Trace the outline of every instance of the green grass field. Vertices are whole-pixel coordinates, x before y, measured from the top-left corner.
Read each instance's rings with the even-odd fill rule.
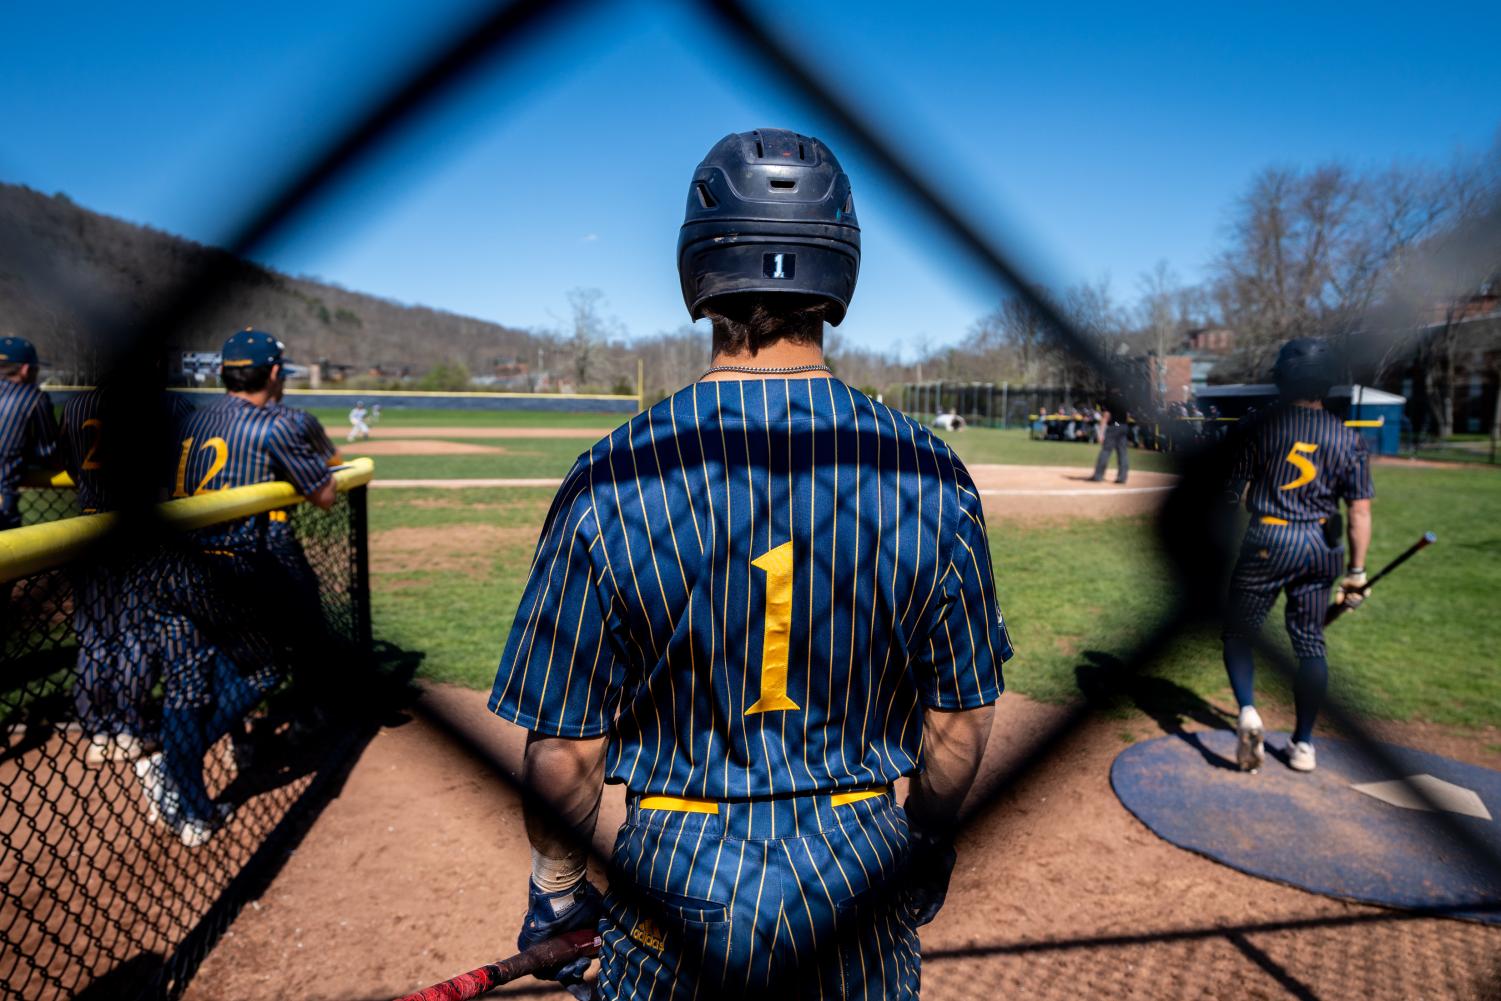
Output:
[[[1332,676],[1339,690],[1372,717],[1427,720],[1448,725],[1501,725],[1501,673],[1493,665],[1500,629],[1494,610],[1501,583],[1501,480],[1494,469],[1400,468],[1377,467],[1376,537],[1369,563],[1378,567],[1430,529],[1441,541],[1383,584],[1364,610],[1341,620],[1330,632]],[[371,491],[374,620],[380,637],[425,654],[422,672],[430,678],[481,688],[489,687],[552,492],[548,489],[376,490]],[[1006,669],[1010,688],[1052,702],[1076,697],[1080,686],[1107,680],[1114,659],[1129,650],[1173,603],[1173,580],[1155,550],[1152,526],[1145,520],[1025,522],[992,520],[991,543],[1001,599],[1019,656]],[[384,456],[376,462],[379,477],[561,476],[587,441],[512,440],[523,449],[500,456]],[[966,461],[1086,466],[1095,454],[1089,446],[1028,441],[1024,433],[977,429],[947,437]],[[1207,631],[1182,636],[1153,673],[1200,696],[1229,704],[1216,634]],[[1139,468],[1166,468],[1165,458],[1132,451]],[[1280,634],[1280,605],[1269,621],[1271,635]],[[1286,694],[1270,681],[1266,686],[1274,700]]]
[[[396,455],[379,457],[381,476],[400,479],[449,478],[563,478],[577,457],[591,445],[588,439],[447,438],[437,433],[433,438],[501,449],[499,454],[455,455]],[[969,429],[962,432],[941,434],[967,462],[1086,467],[1094,463],[1095,446],[1079,443],[1032,441],[1025,430]],[[607,428],[614,425],[610,414],[539,414],[527,412],[482,413],[432,410],[388,410],[381,422],[373,428],[372,440],[380,441],[383,428],[512,427]],[[1173,467],[1170,457],[1157,452],[1131,451],[1132,468],[1154,471],[1170,471]],[[327,424],[341,426],[346,415],[318,409],[314,412]],[[340,444],[347,455],[360,455],[360,443]]]

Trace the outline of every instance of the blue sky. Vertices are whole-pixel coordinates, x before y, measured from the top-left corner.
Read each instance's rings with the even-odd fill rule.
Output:
[[[1491,145],[1501,120],[1501,64],[1471,46],[1501,26],[1497,5],[1411,5],[1160,5],[1145,13],[1119,5],[926,5],[919,21],[909,3],[804,1],[774,7],[789,37],[880,122],[952,197],[1025,254],[1038,279],[1056,284],[1108,276],[1117,294],[1129,298],[1139,274],[1164,257],[1188,280],[1199,277],[1216,247],[1228,206],[1255,171],[1269,164],[1307,165],[1334,157],[1368,167],[1415,159],[1436,161]],[[559,325],[571,287],[597,287],[629,332],[645,335],[686,323],[673,261],[686,184],[697,160],[723,133],[761,126],[790,127],[841,142],[759,66],[720,41],[684,3],[617,0],[549,35],[544,46],[512,64],[491,68],[384,149],[259,257],[271,265],[375,293],[522,326]],[[231,228],[236,207],[270,189],[372,93],[480,9],[473,0],[411,2],[58,4],[18,1],[0,7],[0,179],[67,194],[89,207],[212,243]],[[843,330],[850,338],[894,351],[955,340],[1001,293],[962,261],[867,164],[845,153],[865,234],[862,282]]]

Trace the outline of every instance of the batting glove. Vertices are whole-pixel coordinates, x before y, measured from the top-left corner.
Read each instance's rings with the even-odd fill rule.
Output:
[[[903,896],[916,928],[926,925],[934,919],[944,904],[952,872],[956,862],[956,853],[949,839],[915,830],[910,831],[909,845],[911,853],[906,884]]]
[[[1365,588],[1367,584],[1367,576],[1363,568],[1351,568],[1341,581],[1341,590],[1337,600],[1349,610],[1355,610],[1366,598]]]
[[[603,913],[602,896],[585,877],[574,886],[566,890],[550,893],[540,890],[534,881],[529,880],[528,907],[518,939],[518,946],[523,951],[537,944],[570,932],[597,926]],[[591,961],[589,957],[581,957],[560,967],[539,971],[534,975],[540,979],[557,980],[565,986],[583,983]]]

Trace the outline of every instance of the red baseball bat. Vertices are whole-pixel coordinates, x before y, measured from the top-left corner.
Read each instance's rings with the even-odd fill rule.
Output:
[[[601,937],[593,929],[583,929],[545,941],[522,952],[493,964],[488,964],[417,992],[402,996],[396,1001],[467,1001],[480,997],[496,987],[537,971],[566,964],[580,957],[596,955],[602,943]]]

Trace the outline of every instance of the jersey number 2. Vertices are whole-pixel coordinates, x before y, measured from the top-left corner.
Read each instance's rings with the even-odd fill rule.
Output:
[[[766,593],[763,638],[763,654],[759,698],[745,711],[745,715],[782,710],[796,710],[801,708],[787,695],[793,584],[793,543],[789,541],[772,549],[753,561],[751,565],[766,572]]]
[[[1280,486],[1279,490],[1285,491],[1299,488],[1313,481],[1318,473],[1318,468],[1304,455],[1312,455],[1317,449],[1319,445],[1296,441],[1284,459],[1299,470],[1299,475],[1292,480]]]

